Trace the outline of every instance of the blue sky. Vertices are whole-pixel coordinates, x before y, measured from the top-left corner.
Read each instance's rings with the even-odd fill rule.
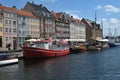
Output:
[[[76,18],[86,18],[92,20],[94,20],[94,15],[96,10],[97,23],[101,23],[101,19],[102,20],[104,29],[104,36],[108,35],[109,29],[110,28],[111,35],[120,35],[120,24],[119,26],[120,22],[120,0],[4,0],[0,0],[0,2],[2,5],[11,7],[15,5],[16,7],[20,9],[23,8],[27,1],[31,2],[34,1],[35,4],[43,4],[43,6],[47,7],[51,12],[52,10],[56,12],[66,12],[68,14],[72,15]]]

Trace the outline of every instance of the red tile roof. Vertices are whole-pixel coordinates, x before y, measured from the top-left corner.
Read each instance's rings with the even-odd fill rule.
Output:
[[[17,13],[19,15],[31,17],[35,17],[34,18],[36,17],[30,12],[29,11],[19,10],[15,8],[12,8],[4,6],[0,6],[0,10],[1,9],[13,12]]]
[[[12,8],[4,6],[3,7],[1,4],[0,9],[11,11],[14,12],[16,12],[16,8]]]
[[[38,17],[35,17],[32,13],[32,12],[21,10],[17,10],[18,15],[26,16],[36,18]]]
[[[81,22],[79,19],[75,18],[71,19],[78,24]]]

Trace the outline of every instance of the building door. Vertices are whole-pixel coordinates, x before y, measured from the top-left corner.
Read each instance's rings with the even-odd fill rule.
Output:
[[[17,38],[15,37],[13,37],[13,49],[16,50],[17,48]]]
[[[0,36],[0,47],[2,47],[2,36]]]

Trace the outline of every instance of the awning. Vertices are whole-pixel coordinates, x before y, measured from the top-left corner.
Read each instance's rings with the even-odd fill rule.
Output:
[[[96,41],[108,42],[110,40],[106,39],[101,39],[103,40],[98,40]]]
[[[83,39],[65,39],[65,41],[76,41],[85,42],[87,40]]]
[[[28,42],[32,42],[33,40],[33,42],[37,40],[35,39],[29,39],[25,41]]]

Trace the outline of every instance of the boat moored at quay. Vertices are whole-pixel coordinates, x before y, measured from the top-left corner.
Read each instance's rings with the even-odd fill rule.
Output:
[[[0,66],[3,66],[8,65],[18,63],[18,58],[11,58],[9,54],[7,53],[0,53]]]
[[[53,40],[49,38],[48,39],[38,40],[34,41],[33,44],[29,44],[25,43],[23,47],[23,54],[25,59],[37,59],[46,58],[55,57],[67,55],[71,52],[70,51],[68,45],[66,44],[69,44],[65,41],[60,40],[60,41]]]

